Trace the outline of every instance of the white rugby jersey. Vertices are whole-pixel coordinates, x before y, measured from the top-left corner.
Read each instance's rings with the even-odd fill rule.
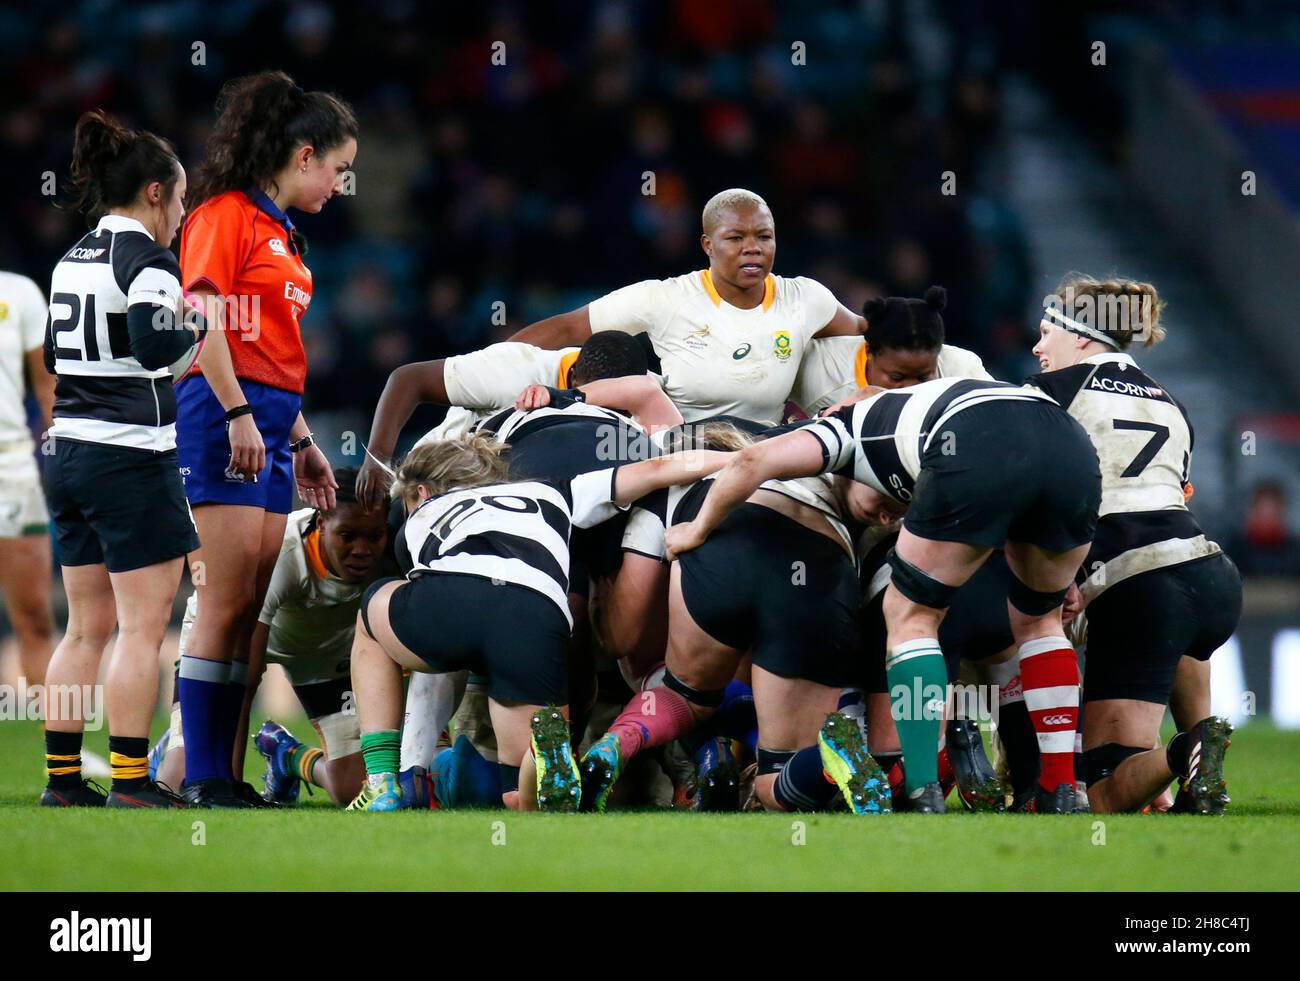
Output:
[[[319,553],[318,534],[314,526],[315,510],[306,507],[289,514],[284,537],[258,621],[270,627],[266,654],[268,662],[282,664],[293,686],[320,683],[349,675],[351,651],[361,597],[369,583],[348,584],[329,573]],[[189,595],[181,631],[181,654],[185,652],[197,610],[197,594]]]
[[[938,379],[905,388],[886,391],[843,408],[802,428],[823,443],[823,472],[842,472],[905,505],[910,501],[921,466],[921,458],[933,437],[953,415],[974,405],[1003,400],[1054,402],[1041,391],[1000,382],[971,379]]]
[[[790,399],[812,416],[859,390],[867,384],[868,349],[864,338],[852,336],[838,336],[812,340],[801,364]],[[992,380],[978,355],[961,347],[945,344],[940,348],[936,378],[961,377]]]
[[[799,368],[814,335],[828,325],[839,305],[825,286],[805,277],[785,278],[769,274],[762,303],[749,311],[734,307],[720,297],[707,269],[665,280],[647,280],[624,287],[591,302],[589,312],[592,331],[619,329],[631,334],[648,333],[661,363],[664,389],[688,422],[726,414],[772,425],[780,421]]]
[[[496,413],[513,406],[517,397],[525,388],[536,383],[567,390],[569,372],[581,350],[576,346],[551,352],[522,342],[499,342],[477,351],[447,358],[444,362],[444,384],[452,406],[443,422],[420,438],[416,444],[453,438],[471,430]]]
[[[26,423],[24,367],[27,352],[42,347],[48,310],[45,299],[36,283],[26,276],[0,271],[0,451],[10,443],[30,447],[31,437]]]
[[[617,467],[583,474],[564,484],[525,481],[454,491],[425,501],[407,518],[396,541],[396,556],[410,579],[429,572],[470,575],[523,586],[545,595],[560,608],[572,628],[572,616],[567,603],[570,534],[573,527],[589,528],[625,510],[614,503],[614,480]]]
[[[57,439],[106,444],[162,452],[174,449],[176,402],[169,368],[147,370],[132,356],[127,321],[127,307],[144,302],[181,311],[180,269],[172,253],[155,242],[139,221],[119,215],[107,215],[58,262],[52,276],[48,327],[45,340],[46,364],[57,376],[52,435]]]
[[[1083,571],[1082,593],[1088,601],[1124,578],[1220,552],[1219,546],[1206,538],[1185,503],[1184,486],[1189,482],[1194,433],[1185,409],[1169,392],[1142,371],[1127,353],[1096,354],[1068,368],[1031,376],[1028,382],[1052,396],[1086,429],[1097,450],[1102,476],[1102,494],[1097,531]]]

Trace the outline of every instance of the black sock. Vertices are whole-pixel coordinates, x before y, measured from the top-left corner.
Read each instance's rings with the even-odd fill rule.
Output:
[[[1173,737],[1166,748],[1166,761],[1170,770],[1183,779],[1188,779],[1190,766],[1189,754],[1192,736],[1191,732],[1180,732]]]
[[[1033,787],[1039,776],[1038,741],[1025,702],[1017,701],[1001,705],[998,723],[998,731],[1006,758],[1012,786],[1017,792]]]
[[[82,779],[81,766],[82,732],[62,732],[46,729],[44,736],[46,757],[47,779],[50,787],[58,789],[70,789],[78,786]]]
[[[112,791],[120,793],[128,793],[140,790],[148,779],[148,759],[149,743],[147,737],[124,737],[110,735],[109,741],[110,761],[112,772]]]
[[[902,755],[900,751],[893,753],[873,753],[871,754],[883,773],[888,776],[894,765],[902,760]]]
[[[835,784],[826,777],[822,767],[819,748],[813,745],[795,753],[781,769],[773,788],[773,797],[791,811],[816,811],[825,808],[839,792]]]

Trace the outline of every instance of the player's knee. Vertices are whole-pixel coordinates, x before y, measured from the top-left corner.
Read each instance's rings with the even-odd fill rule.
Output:
[[[1082,766],[1080,776],[1089,788],[1094,784],[1111,776],[1126,759],[1148,751],[1151,747],[1136,747],[1113,743],[1107,743],[1085,750],[1082,754]]]
[[[1021,581],[1013,574],[1010,578],[1008,590],[1008,600],[1014,608],[1026,616],[1037,618],[1046,616],[1061,607],[1068,592],[1068,587],[1053,591],[1041,591],[1032,589]]]
[[[899,555],[896,549],[891,549],[888,555],[888,561],[891,569],[890,582],[894,589],[887,592],[884,601],[887,616],[892,607],[897,614],[905,608],[901,600],[934,611],[944,611],[950,605],[957,588],[940,581]],[[894,598],[891,604],[891,593]]]
[[[21,646],[48,644],[52,639],[54,632],[53,618],[47,603],[28,601],[13,604],[8,612],[12,627]]]
[[[714,713],[723,703],[726,688],[708,689],[692,687],[675,675],[672,671],[665,669],[663,679],[663,685],[686,700],[692,711],[697,717],[705,717]]]

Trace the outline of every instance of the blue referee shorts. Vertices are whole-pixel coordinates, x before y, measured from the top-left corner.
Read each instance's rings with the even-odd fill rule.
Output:
[[[230,449],[224,410],[206,380],[200,375],[190,375],[176,386],[177,410],[176,430],[177,452],[186,495],[192,506],[210,503],[255,506],[272,513],[287,514],[292,510],[294,490],[292,455],[289,449],[289,434],[301,408],[301,395],[258,383],[240,379],[240,386],[253,412],[253,417],[266,447],[266,464],[254,483],[228,471]]]

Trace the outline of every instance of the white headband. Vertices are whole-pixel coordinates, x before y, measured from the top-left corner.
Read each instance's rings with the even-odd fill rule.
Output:
[[[1067,316],[1055,307],[1049,305],[1045,307],[1044,314],[1057,322],[1065,329],[1076,334],[1107,345],[1116,350],[1120,349],[1119,343],[1100,331],[1079,322]]]

